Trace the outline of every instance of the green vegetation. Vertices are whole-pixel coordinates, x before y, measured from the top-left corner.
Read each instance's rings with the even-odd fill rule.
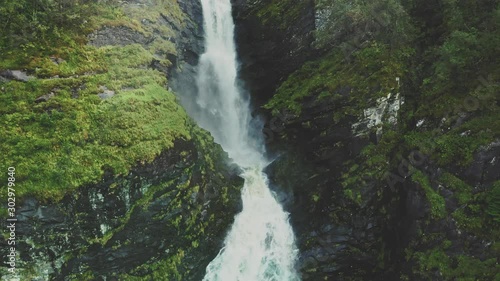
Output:
[[[116,0],[105,0],[101,1],[81,0],[72,1],[64,0],[36,0],[32,1],[22,0],[20,1],[6,1],[0,8],[0,17],[4,19],[0,25],[0,69],[25,68],[32,59],[45,59],[49,56],[63,57],[70,50],[80,51],[81,46],[86,43],[86,35],[102,26],[124,26],[151,38],[150,50],[157,58],[166,63],[166,54],[176,52],[172,42],[164,39],[174,36],[174,32],[163,24],[157,24],[162,16],[168,17],[169,21],[178,26],[183,26],[185,17],[175,0],[153,0],[143,5],[125,5]],[[160,32],[162,36],[152,36],[155,30]],[[145,20],[150,24],[141,24]]]
[[[183,258],[185,257],[185,253],[183,250],[179,250],[178,252],[166,259],[149,264],[144,264],[137,268],[129,274],[125,274],[120,276],[120,280],[129,281],[135,281],[158,280],[182,280],[182,276],[178,271],[177,267],[182,265]],[[142,271],[142,272],[146,271],[149,273],[151,273],[146,276],[133,276]]]
[[[270,1],[264,1],[258,2],[253,6],[254,12],[260,19],[265,25],[277,25],[279,29],[285,29],[291,26],[294,21],[301,16],[301,15],[308,6],[313,5],[313,1],[309,0],[294,1],[292,0],[274,0]]]
[[[134,45],[97,48],[85,45],[85,35],[100,26],[126,26],[149,37],[158,25],[165,37],[173,36],[172,31],[163,26],[154,24],[142,25],[139,19],[146,19],[153,23],[159,20],[161,14],[168,16],[173,23],[182,25],[183,15],[174,0],[156,0],[141,8],[135,5],[119,5],[117,1],[85,1],[39,0],[34,1],[8,2],[0,8],[0,15],[7,20],[2,22],[0,49],[0,69],[25,69],[37,78],[25,82],[13,81],[1,83],[0,100],[3,106],[0,110],[2,127],[0,148],[6,159],[0,167],[4,170],[11,165],[16,168],[17,195],[20,199],[27,195],[34,195],[43,200],[57,201],[70,191],[82,185],[98,181],[105,171],[112,171],[115,175],[124,174],[136,163],[150,161],[161,152],[172,147],[175,139],[190,138],[189,130],[193,125],[182,108],[177,103],[173,94],[165,89],[166,81],[164,74],[147,67],[155,59],[165,66],[171,65],[166,56],[176,52],[174,45],[162,37],[155,38],[146,50],[143,46]],[[106,100],[97,96],[104,93]],[[5,180],[6,175],[2,174],[1,179]]]
[[[430,211],[433,218],[437,219],[442,218],[446,215],[445,202],[443,197],[439,195],[437,191],[432,188],[429,180],[421,171],[417,171],[412,174],[412,179],[420,185],[423,189],[430,204]]]
[[[400,0],[363,1],[357,0],[353,1],[347,0],[332,1],[326,0],[316,0],[316,7],[320,14],[320,23],[316,31],[316,46],[323,47],[339,46],[347,52],[351,52],[358,48],[364,47],[365,41],[374,40],[387,44],[400,46],[410,40],[414,34],[411,23],[407,12]]]
[[[363,109],[372,106],[377,99],[397,90],[405,97],[405,104],[402,108],[397,126],[383,125],[384,134],[377,144],[370,145],[364,149],[358,160],[347,163],[343,178],[345,188],[352,194],[355,187],[362,188],[365,182],[362,178],[375,178],[383,181],[383,175],[398,167],[401,157],[406,158],[411,151],[417,150],[442,166],[453,164],[466,166],[472,163],[474,152],[500,138],[499,82],[498,58],[495,54],[498,31],[498,5],[491,0],[480,4],[463,1],[447,1],[441,10],[433,5],[408,1],[387,0],[375,3],[359,1],[317,1],[317,7],[324,12],[323,25],[316,31],[317,47],[330,51],[313,62],[307,62],[284,81],[273,97],[264,107],[271,110],[276,115],[285,110],[289,110],[300,116],[303,110],[302,104],[305,100],[333,104],[331,131],[342,119],[363,116]],[[443,16],[443,21],[437,26],[428,26],[426,16],[421,10],[436,12],[434,17]],[[426,127],[415,129],[415,123],[419,120],[425,120]],[[402,82],[400,89],[394,81],[395,77],[400,77]],[[354,38],[348,34],[356,34]]]
[[[371,42],[368,47],[353,54],[353,59],[351,63],[345,63],[345,58],[340,49],[336,48],[328,55],[316,61],[307,63],[289,77],[279,88],[277,92],[265,107],[274,110],[275,115],[280,110],[287,109],[297,114],[301,113],[301,101],[307,97],[315,96],[320,100],[329,98],[338,103],[347,103],[342,112],[336,112],[335,119],[339,120],[348,115],[356,115],[368,106],[369,101],[386,95],[396,88],[395,78],[405,74],[404,64],[412,54],[411,49],[401,49],[395,52],[390,50],[388,45],[375,42]],[[342,87],[349,87],[349,92],[345,98],[338,93]],[[377,89],[375,93],[372,89]]]
[[[50,75],[55,74],[65,76],[72,71],[74,76],[63,78],[36,79],[26,83],[13,81],[4,84],[4,93],[1,98],[3,104],[1,122],[5,125],[1,145],[6,156],[5,167],[14,166],[17,172],[18,196],[32,194],[43,199],[51,199],[56,201],[69,191],[81,185],[99,180],[105,169],[111,170],[116,174],[124,174],[137,162],[149,162],[162,151],[172,146],[175,139],[189,137],[188,129],[189,123],[186,113],[176,102],[174,95],[164,89],[165,79],[161,72],[144,68],[152,59],[152,55],[139,45],[131,45],[124,47],[110,47],[99,49],[86,48],[88,52],[92,52],[96,62],[90,60],[91,64],[99,65],[99,74],[87,75],[81,71],[87,71],[91,66],[81,65],[82,58],[76,57],[59,65],[54,64]],[[116,96],[102,101],[97,95],[104,88],[115,92]],[[54,97],[45,102],[35,103],[36,98],[53,92]],[[71,65],[79,65],[75,69],[69,70]],[[48,72],[48,67],[40,68]],[[41,61],[38,65],[49,63]],[[102,72],[103,67],[108,71]]]
[[[473,198],[472,191],[472,187],[457,177],[449,173],[444,173],[440,176],[439,180],[446,188],[454,192],[459,204],[462,205],[469,203]]]
[[[388,212],[392,206],[399,211],[404,201],[405,191],[394,188],[407,187],[410,180],[420,186],[430,209],[426,217],[416,219],[417,233],[405,250],[415,254],[403,265],[412,268],[400,275],[405,279],[441,280],[496,280],[498,247],[494,242],[499,239],[500,190],[498,182],[473,183],[463,173],[475,160],[475,155],[500,139],[500,74],[498,53],[500,22],[500,4],[493,0],[479,2],[450,0],[431,2],[406,0],[360,1],[341,1],[317,0],[315,4],[319,16],[312,55],[319,54],[314,61],[307,62],[284,80],[273,97],[264,106],[276,116],[288,109],[295,114],[290,126],[297,130],[299,119],[306,132],[313,132],[314,148],[307,147],[308,152],[321,155],[325,152],[334,152],[334,157],[343,157],[339,146],[335,132],[345,132],[346,124],[351,125],[364,117],[363,110],[375,106],[378,99],[390,93],[400,93],[404,100],[399,110],[396,124],[383,124],[360,137],[370,141],[356,157],[349,154],[349,161],[344,161],[338,190],[324,191],[333,184],[316,185],[318,190],[309,190],[307,194],[321,194],[317,203],[313,195],[310,205],[320,208],[328,199],[323,194],[336,194],[332,202],[341,203],[348,201],[360,207],[376,205],[378,216],[390,222],[394,215]],[[382,245],[379,260],[384,261],[381,268],[401,263]],[[484,255],[479,259],[475,253],[482,246],[472,245],[465,237],[478,237],[484,241],[492,241],[492,246],[484,247]],[[280,10],[279,19],[295,16],[280,9],[280,4],[262,10],[263,15]],[[425,157],[425,164],[412,165],[409,156],[416,151]],[[446,237],[447,233],[436,231],[442,227],[446,230],[454,229],[460,232],[459,238]],[[397,186],[389,186],[387,176],[392,173],[398,175]],[[317,177],[319,181],[329,182],[334,181],[329,171]],[[339,217],[343,210],[338,208],[331,212],[330,217]],[[435,244],[446,239],[453,240],[447,247]],[[426,175],[423,171],[437,171],[436,175]],[[382,129],[382,135],[375,136],[376,129]],[[282,137],[286,139],[291,132],[285,131]],[[395,81],[396,76],[400,78],[400,88]]]
[[[486,200],[487,202],[487,208],[486,212],[493,218],[495,222],[500,223],[500,181],[496,181],[493,185]]]
[[[137,216],[152,212],[151,219],[164,227],[166,237],[176,237],[175,241],[168,241],[171,252],[156,253],[151,259],[127,273],[117,272],[108,274],[123,280],[180,280],[191,270],[184,260],[210,251],[203,249],[209,236],[222,235],[220,222],[226,207],[234,205],[237,185],[224,174],[227,156],[207,132],[197,127],[178,103],[173,93],[169,91],[165,73],[156,70],[151,66],[169,67],[173,64],[167,59],[177,54],[174,37],[178,36],[187,19],[181,10],[176,0],[152,0],[139,4],[113,0],[99,1],[34,0],[7,3],[0,8],[0,16],[7,20],[0,22],[0,70],[23,70],[34,78],[26,82],[12,80],[0,82],[0,124],[0,150],[4,157],[0,169],[6,171],[10,165],[16,168],[16,195],[19,206],[25,197],[34,196],[45,204],[56,203],[69,193],[78,198],[77,188],[98,186],[104,174],[115,177],[109,188],[117,194],[128,194],[134,180],[127,178],[131,169],[152,161],[161,153],[179,154],[181,158],[168,172],[179,173],[167,176],[168,180],[153,185],[150,180],[139,177],[142,194],[140,198],[127,197],[127,209],[124,216],[112,221],[105,233],[98,232],[71,242],[72,249],[63,249],[60,253],[66,257],[65,262],[88,254],[92,247],[120,251],[122,246],[133,246],[130,237],[122,238],[137,222]],[[96,47],[87,45],[88,34],[102,27],[110,28],[117,27],[147,41],[143,44]],[[34,246],[42,252],[49,246],[68,236],[66,232],[56,232],[33,234],[40,244]],[[83,263],[81,269],[82,274],[66,276],[71,280],[93,280],[99,276]],[[212,199],[209,207],[201,205],[196,195],[217,188],[218,198]],[[23,277],[37,276],[38,269],[29,263],[23,266]],[[159,211],[149,209],[156,199],[167,205]],[[73,222],[77,225],[86,214],[77,213]],[[75,212],[66,205],[61,204],[61,212]],[[6,173],[1,173],[0,180],[7,183]],[[210,213],[205,219],[201,220],[203,210]],[[0,201],[5,201],[6,193],[0,193]],[[219,214],[216,219],[211,208],[216,208]],[[1,216],[5,216],[5,208],[1,208]],[[231,221],[228,213],[224,223]],[[52,259],[43,257],[41,262]]]
[[[480,280],[496,280],[498,276],[497,272],[500,272],[500,265],[498,265],[496,257],[484,260],[463,255],[460,255],[456,257],[451,257],[442,249],[436,249],[423,253],[417,253],[417,259],[419,260],[420,270],[416,274],[424,278],[432,279],[436,270],[440,276],[441,275],[444,280],[455,280],[459,281]]]

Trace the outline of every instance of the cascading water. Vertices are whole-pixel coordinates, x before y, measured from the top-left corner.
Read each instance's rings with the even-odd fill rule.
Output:
[[[225,240],[224,246],[216,257],[208,266],[203,281],[295,281],[300,280],[294,268],[298,250],[295,245],[295,238],[286,213],[268,188],[268,180],[262,170],[268,163],[264,155],[262,135],[253,133],[248,99],[244,98],[237,84],[237,68],[234,38],[234,25],[232,17],[230,0],[202,0],[205,32],[205,52],[200,58],[198,70],[198,93],[195,106],[186,106],[190,114],[200,126],[211,132],[215,140],[227,151],[229,155],[243,170],[242,176],[245,181],[242,191],[243,210],[235,217],[234,223]]]

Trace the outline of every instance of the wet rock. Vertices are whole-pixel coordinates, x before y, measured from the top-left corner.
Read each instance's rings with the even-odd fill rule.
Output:
[[[408,190],[406,197],[406,203],[405,201],[407,216],[411,219],[420,219],[425,217],[425,216],[429,211],[429,207],[425,195],[416,185],[412,185]]]
[[[23,259],[40,270],[41,280],[64,280],[71,274],[81,275],[87,269],[91,270],[97,280],[108,280],[116,274],[123,274],[143,264],[148,264],[176,255],[181,249],[186,254],[185,263],[177,267],[184,276],[183,280],[201,280],[206,265],[217,253],[225,233],[231,222],[233,215],[239,211],[239,190],[243,181],[226,166],[222,158],[216,158],[217,171],[201,172],[207,167],[199,156],[196,146],[192,141],[184,141],[178,140],[172,149],[163,153],[152,162],[134,167],[129,174],[120,176],[108,174],[98,183],[79,188],[78,194],[69,194],[58,204],[43,203],[32,197],[25,198],[18,211],[19,226],[16,234],[23,237],[16,246]],[[209,189],[218,190],[223,182],[228,188],[229,203],[223,203],[220,196],[202,196]],[[212,221],[205,226],[202,225],[201,217],[217,218],[219,224]],[[194,239],[200,244],[197,248],[192,246]],[[4,254],[6,247],[0,247],[0,254]],[[150,273],[148,268],[143,274]],[[181,157],[181,151],[187,153]],[[154,185],[156,190],[150,191]],[[190,228],[185,227],[192,224]]]
[[[175,92],[182,92],[184,95],[179,97],[184,106],[189,105],[196,94],[197,90],[196,82],[197,76],[197,67],[200,55],[204,52],[203,13],[200,1],[180,0],[179,5],[184,13],[192,20],[187,22],[184,26],[180,27],[180,33],[175,39],[178,49],[178,53],[176,58],[172,60],[169,59],[173,64],[169,71],[171,76],[170,85]],[[166,20],[164,24],[169,24]]]

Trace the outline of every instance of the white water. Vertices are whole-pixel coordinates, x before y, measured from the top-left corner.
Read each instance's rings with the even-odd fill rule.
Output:
[[[205,32],[205,52],[199,59],[196,106],[187,106],[189,112],[200,126],[210,131],[214,138],[243,170],[242,176],[245,182],[242,192],[243,209],[235,218],[234,223],[226,237],[223,247],[217,256],[208,266],[203,281],[300,281],[294,267],[298,252],[293,231],[289,223],[288,215],[274,197],[268,186],[268,180],[262,170],[268,163],[264,155],[264,148],[261,133],[257,134],[251,123],[251,117],[248,99],[244,97],[237,84],[237,66],[234,39],[234,25],[232,17],[230,0],[202,0]]]

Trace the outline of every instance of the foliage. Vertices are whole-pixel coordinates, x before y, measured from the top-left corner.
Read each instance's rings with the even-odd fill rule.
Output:
[[[444,186],[454,192],[459,204],[463,205],[469,203],[473,199],[472,192],[472,187],[464,182],[459,178],[449,173],[444,173],[440,176],[439,180]]]
[[[28,60],[30,55],[35,54],[45,53],[51,50],[55,45],[66,46],[74,44],[75,40],[82,41],[80,34],[89,30],[92,26],[92,19],[94,15],[99,14],[99,6],[96,1],[88,0],[78,0],[74,1],[66,0],[36,0],[32,1],[24,0],[16,1],[4,0],[0,6],[0,16],[3,20],[0,26],[0,50],[1,58],[5,59],[9,57],[18,61]]]

